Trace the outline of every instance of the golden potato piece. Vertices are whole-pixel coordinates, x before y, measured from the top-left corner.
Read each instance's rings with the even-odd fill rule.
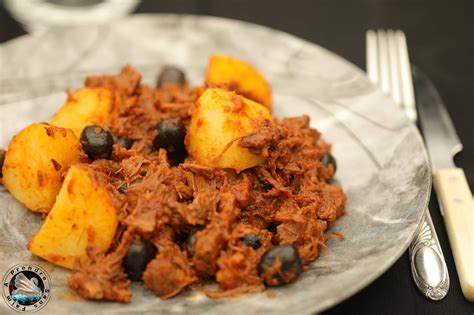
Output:
[[[213,88],[205,91],[198,100],[187,132],[186,145],[189,154],[201,165],[220,168],[232,168],[238,172],[242,170],[264,163],[264,157],[251,153],[248,149],[238,146],[238,140],[243,136],[255,132],[264,120],[273,121],[269,109],[257,103],[238,95],[234,92]]]
[[[215,54],[210,57],[210,58],[207,70],[206,82],[218,84],[227,84],[229,89],[237,92],[237,93],[264,105],[269,108],[271,108],[272,99],[270,87],[263,75],[255,68],[246,62],[235,57],[223,55]]]
[[[57,200],[41,228],[28,244],[28,248],[32,253],[53,263],[68,268],[72,268],[76,257],[82,260],[86,255],[86,248],[89,244],[99,251],[106,251],[110,246],[114,237],[118,222],[116,211],[111,195],[104,186],[99,184],[91,174],[90,166],[86,164],[75,164],[69,170],[58,196]]]
[[[85,88],[79,89],[69,95],[66,102],[56,113],[52,118],[50,122],[53,125],[72,129],[77,136],[79,137],[84,127],[88,125],[95,124],[102,125],[107,122],[118,112],[121,103],[120,99],[112,89],[104,87],[100,87],[96,88]]]
[[[32,211],[43,212],[48,212],[54,204],[62,183],[62,175],[72,163],[79,160],[81,153],[79,141],[72,130],[53,126],[43,123],[36,123],[27,127],[12,139],[5,157],[3,168],[3,186],[19,201]]]

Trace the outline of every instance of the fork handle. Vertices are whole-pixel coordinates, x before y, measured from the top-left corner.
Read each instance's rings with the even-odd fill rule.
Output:
[[[472,195],[467,182],[464,172],[461,168],[449,168],[437,170],[434,175],[434,185],[447,230],[451,249],[453,253],[455,264],[460,282],[462,291],[467,300],[474,302],[474,208],[472,204]]]
[[[426,214],[409,248],[409,254],[412,274],[415,283],[420,291],[428,298],[434,300],[441,300],[446,296],[449,289],[450,283],[449,275],[442,251],[430,214],[429,209],[426,209]]]

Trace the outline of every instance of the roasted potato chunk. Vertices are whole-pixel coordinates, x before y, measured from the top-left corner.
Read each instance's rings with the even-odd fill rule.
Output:
[[[12,139],[5,157],[3,168],[3,186],[19,201],[32,211],[43,212],[48,212],[53,205],[61,186],[62,176],[69,166],[80,159],[81,151],[78,139],[72,130],[53,126],[43,123],[36,123],[27,127]]]
[[[248,98],[266,106],[266,107],[271,108],[272,99],[270,87],[263,75],[255,68],[246,62],[234,57],[225,55],[213,54],[210,58],[207,70],[206,81],[208,83],[221,84],[226,84],[228,89],[232,90]]]
[[[238,172],[242,170],[264,163],[264,157],[251,153],[248,149],[238,146],[238,140],[244,136],[256,131],[264,120],[273,121],[269,109],[233,92],[217,88],[212,88],[205,91],[198,100],[188,129],[185,143],[189,154],[201,165],[220,168],[232,168]]]
[[[96,88],[81,88],[70,94],[66,102],[51,119],[50,123],[53,125],[72,129],[78,138],[85,126],[95,124],[102,125],[110,120],[119,110],[121,102],[120,98],[112,89],[104,87],[100,87]]]
[[[97,180],[97,174],[93,174],[90,166],[86,164],[75,164],[69,169],[59,194],[57,200],[41,228],[28,244],[28,248],[32,253],[53,263],[68,268],[72,268],[76,258],[81,259],[86,258],[86,247],[91,246],[100,251],[106,251],[110,246],[114,237],[118,222],[116,210],[111,194],[103,184]]]

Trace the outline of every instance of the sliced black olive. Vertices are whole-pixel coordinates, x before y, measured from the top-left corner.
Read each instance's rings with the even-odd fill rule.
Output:
[[[3,168],[4,161],[6,153],[6,151],[1,149],[0,150],[0,178],[4,177],[3,176],[2,168]]]
[[[334,172],[336,172],[337,166],[336,160],[333,155],[329,152],[326,152],[320,159],[323,164],[324,165],[326,166],[333,165]]]
[[[144,240],[140,239],[134,241],[130,246],[125,257],[123,261],[123,265],[125,272],[129,275],[130,280],[135,281],[141,281],[142,275],[148,263],[155,257],[157,252],[155,247],[151,242]]]
[[[115,142],[118,145],[128,150],[131,148],[134,142],[132,139],[124,138],[126,137],[117,136]]]
[[[186,135],[186,131],[185,127],[179,120],[175,119],[165,119],[158,124],[157,129],[157,134],[153,142],[154,147],[157,149],[161,148],[166,149],[169,158],[173,159],[182,156],[186,154],[186,150],[184,144],[184,140]]]
[[[194,255],[196,240],[196,232],[193,232],[188,238],[186,241],[185,246],[186,249],[188,253],[192,256]]]
[[[276,286],[290,283],[296,280],[303,270],[303,264],[296,248],[292,245],[285,244],[272,247],[262,256],[258,265],[258,273],[263,279],[268,286]]]
[[[180,69],[178,67],[172,66],[167,66],[163,67],[158,77],[157,81],[157,85],[159,88],[162,84],[167,83],[175,83],[182,84],[186,82],[186,78],[184,72]]]
[[[91,160],[104,159],[110,159],[112,153],[112,149],[114,141],[111,133],[105,129],[100,126],[96,125],[91,125],[84,128],[81,134],[80,139],[81,144],[83,149],[88,156]]]
[[[118,187],[117,191],[118,189],[119,193],[124,194],[125,194],[125,193],[128,188],[128,187],[127,183],[123,183]]]
[[[248,233],[241,239],[244,244],[256,250],[256,249],[260,248],[262,244],[261,245],[260,235],[252,233]]]

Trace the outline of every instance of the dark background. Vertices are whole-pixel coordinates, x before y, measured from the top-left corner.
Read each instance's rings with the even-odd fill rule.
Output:
[[[474,35],[474,0],[457,1],[441,0],[301,0],[281,1],[246,0],[144,0],[137,9],[137,13],[182,13],[212,15],[253,22],[288,32],[323,46],[365,69],[365,33],[367,29],[388,28],[398,28],[406,32],[411,61],[424,71],[433,80],[445,102],[465,149],[455,159],[457,166],[464,168],[472,191],[474,187]],[[330,314],[474,314],[474,304],[467,302],[462,295],[446,233],[437,202],[432,198],[430,208],[447,262],[451,281],[450,291],[445,299],[439,302],[428,301],[419,292],[412,281],[407,252],[387,272],[361,292],[326,312]],[[0,6],[0,43],[25,34],[20,25],[13,20],[4,9]]]

